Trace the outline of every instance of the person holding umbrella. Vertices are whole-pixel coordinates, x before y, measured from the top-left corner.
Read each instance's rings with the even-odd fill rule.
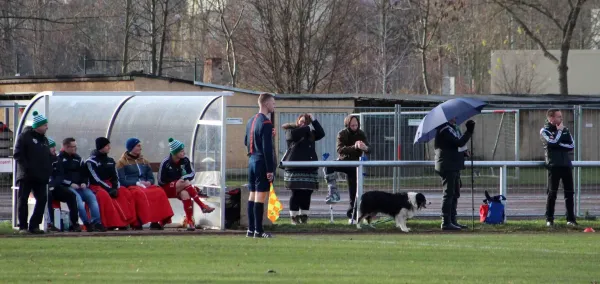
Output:
[[[465,145],[471,139],[471,150],[473,142],[471,138],[474,132],[475,122],[469,119],[473,116],[479,114],[487,104],[479,100],[468,98],[455,98],[442,103],[429,112],[422,120],[416,132],[414,143],[425,143],[435,138],[434,144],[435,152],[435,171],[441,176],[443,188],[442,221],[441,230],[460,230],[468,227],[457,223],[457,201],[460,196],[460,189],[461,185],[460,172],[464,167],[464,160],[467,155],[471,157],[471,168],[473,167],[472,153],[467,153]],[[474,183],[473,171],[471,169],[472,214],[472,221],[474,225],[474,201],[473,197]],[[466,121],[467,130],[463,135],[458,126]]]
[[[473,133],[475,125],[475,121],[471,120],[466,122],[467,131],[461,135],[460,126],[456,124],[455,118],[438,127],[434,142],[435,156],[435,170],[441,178],[443,187],[442,210],[443,221],[441,225],[441,230],[460,230],[468,227],[458,223],[456,219],[457,213],[457,202],[460,195],[460,188],[462,184],[460,178],[460,170],[465,168],[464,164],[466,152],[464,148],[466,144],[470,139]]]

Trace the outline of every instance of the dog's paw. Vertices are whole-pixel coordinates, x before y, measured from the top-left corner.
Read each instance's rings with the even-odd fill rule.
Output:
[[[411,229],[410,228],[406,228],[401,230],[406,233],[407,233],[411,231]]]

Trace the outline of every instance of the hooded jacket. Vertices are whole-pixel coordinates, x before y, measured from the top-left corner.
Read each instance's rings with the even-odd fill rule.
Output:
[[[574,147],[574,141],[571,134],[568,129],[558,130],[557,127],[547,122],[545,126],[540,131],[540,136],[545,152],[545,163],[548,168],[563,167],[572,167],[571,157],[569,152],[573,151]]]
[[[338,132],[337,139],[337,149],[339,160],[355,161],[359,160],[363,153],[369,153],[369,151],[364,151],[354,146],[357,141],[363,141],[367,147],[370,147],[365,133],[360,128],[360,123],[359,121],[357,131],[353,131],[348,127],[345,128]]]
[[[116,166],[119,178],[120,185],[127,187],[131,186],[135,186],[138,181],[147,181],[154,185],[154,178],[152,170],[149,161],[145,159],[142,155],[134,156],[127,152],[125,152],[118,161]]]
[[[310,126],[305,126],[299,127],[297,124],[287,123],[281,126],[285,131],[285,136],[287,144],[288,153],[286,157],[286,161],[317,161],[319,160],[316,153],[315,142],[321,140],[325,135],[323,128],[317,120],[312,121],[313,131]],[[316,168],[286,168],[285,171],[315,171],[319,169],[315,167]]]

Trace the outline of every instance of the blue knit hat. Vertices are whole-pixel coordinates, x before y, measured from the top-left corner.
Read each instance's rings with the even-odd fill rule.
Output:
[[[48,142],[49,149],[50,148],[56,147],[56,143],[52,138],[48,137],[47,136]]]
[[[34,111],[33,114],[33,123],[32,128],[35,129],[39,127],[48,123],[48,121],[46,117],[44,115],[40,114],[36,111]]]
[[[184,144],[181,142],[172,138],[170,138],[168,139],[169,143],[170,152],[173,156],[174,155],[178,153],[184,149]]]
[[[131,152],[135,146],[139,144],[141,141],[137,138],[130,138],[126,141],[125,145],[127,152]]]

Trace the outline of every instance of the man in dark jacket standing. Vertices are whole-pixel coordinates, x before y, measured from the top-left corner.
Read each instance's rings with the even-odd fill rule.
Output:
[[[564,187],[564,195],[566,210],[567,225],[572,226],[576,226],[577,224],[574,212],[574,189],[572,167],[571,159],[569,154],[574,148],[574,141],[569,131],[563,124],[563,120],[561,111],[557,109],[551,109],[547,111],[547,124],[539,131],[545,152],[545,161],[548,172],[548,182],[546,212],[547,226],[554,226],[554,216],[555,204],[558,189],[561,179]]]
[[[44,232],[39,229],[45,210],[47,199],[47,187],[52,170],[52,166],[51,155],[47,139],[45,135],[48,128],[48,119],[34,110],[33,115],[33,124],[31,128],[27,127],[19,136],[14,149],[14,158],[17,163],[17,176],[16,180],[19,185],[18,202],[18,215],[20,232],[23,233],[29,232],[35,234],[43,234]],[[28,198],[32,191],[36,201],[33,213],[28,224]]]
[[[441,230],[460,230],[468,227],[457,223],[456,217],[457,215],[457,201],[460,196],[460,189],[461,185],[460,176],[460,170],[464,169],[464,165],[465,151],[464,147],[471,137],[474,131],[475,123],[472,119],[466,123],[467,131],[462,136],[460,132],[460,126],[456,124],[456,120],[453,119],[448,122],[438,127],[434,142],[435,154],[435,171],[441,176],[443,188],[442,215],[443,221],[441,225]]]
[[[358,161],[363,154],[369,152],[369,144],[365,133],[360,128],[360,123],[357,117],[349,114],[344,120],[345,128],[340,131],[337,136],[337,144],[338,160],[343,161]],[[337,192],[337,179],[336,172],[342,172],[346,174],[348,182],[350,206],[346,213],[349,220],[349,224],[354,224],[357,214],[356,215],[357,208],[354,208],[357,188],[357,177],[356,168],[348,167],[324,167],[325,179],[328,185],[329,194],[326,198],[326,203],[328,204],[340,202],[340,198]]]

